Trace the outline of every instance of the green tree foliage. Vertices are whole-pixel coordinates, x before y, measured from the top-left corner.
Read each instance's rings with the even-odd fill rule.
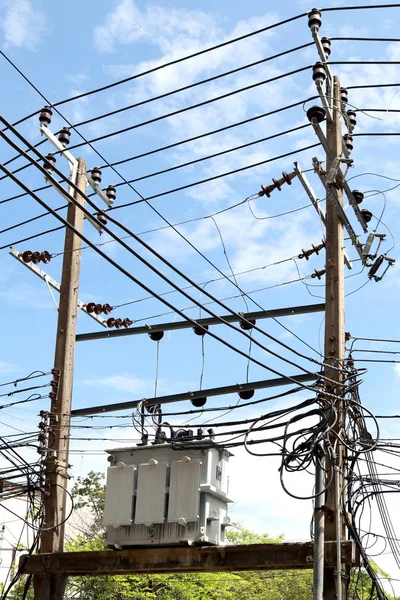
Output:
[[[300,600],[311,600],[311,572],[287,571],[270,572],[208,573],[129,576],[79,577],[72,578],[69,584],[69,593],[83,600],[153,600],[209,600],[279,600],[293,599]],[[71,551],[96,550],[104,549],[104,535],[101,523],[101,517],[104,506],[104,486],[102,476],[91,471],[85,478],[78,478],[72,490],[76,508],[89,507],[95,516],[95,522],[88,532],[84,532],[67,545],[67,549]],[[283,536],[273,538],[266,534],[257,534],[237,525],[233,530],[227,533],[228,543],[233,544],[271,543],[283,541]]]
[[[204,573],[87,577],[70,577],[65,597],[77,600],[272,600],[312,600],[312,571],[294,571],[269,571],[213,573]],[[81,534],[66,544],[66,550],[71,552],[105,550],[103,526],[101,520],[104,507],[104,497],[105,487],[101,473],[90,472],[86,477],[78,478],[72,489],[72,494],[76,509],[85,508],[90,510],[94,518],[83,528]],[[255,533],[237,524],[227,535],[229,544],[266,544],[284,541],[283,535],[274,538],[266,534]],[[370,598],[371,583],[367,574],[362,570],[352,577],[349,598],[357,598],[355,591],[357,586],[358,597]],[[22,600],[26,580],[24,576],[13,589],[9,597],[14,600]],[[31,587],[26,596],[26,600],[33,600],[33,592]],[[387,575],[375,565],[376,572],[382,575]]]

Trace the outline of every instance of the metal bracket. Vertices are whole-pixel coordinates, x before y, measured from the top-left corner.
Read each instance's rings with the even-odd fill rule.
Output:
[[[322,505],[318,510],[319,510],[325,513],[329,522],[333,522],[334,520],[334,512],[331,508],[326,505]]]
[[[61,155],[65,157],[69,164],[70,168],[70,180],[76,183],[76,178],[78,166],[78,161],[59,141],[56,137],[49,129],[46,125],[41,124],[40,129],[41,134],[43,135],[60,151]],[[101,236],[102,230],[101,225],[95,218],[85,215],[84,217],[98,232]],[[69,203],[70,201],[69,197],[60,192],[59,188],[55,187],[55,180],[50,174],[46,177],[46,181],[55,188],[57,192],[61,194]],[[74,196],[74,190],[70,185],[68,192],[70,196]]]
[[[108,207],[109,208],[111,208],[113,204],[113,201],[109,199],[102,189],[99,186],[92,178],[90,175],[87,175],[87,181],[90,186],[93,190],[103,201]]]
[[[326,83],[327,95],[323,94],[325,101],[320,93],[320,96],[322,101],[327,109],[329,120],[332,121],[333,96],[332,92],[333,88],[333,79],[332,74],[327,61],[328,57],[325,53],[324,47],[322,45],[321,39],[319,36],[318,30],[314,28],[311,28],[311,33],[319,55],[321,61],[324,66],[326,74]],[[326,100],[328,105],[328,109],[325,105]],[[318,89],[318,94],[320,91]]]
[[[294,163],[296,173],[306,193],[310,199],[312,203],[324,226],[326,226],[326,219],[325,214],[323,210],[320,205],[320,201],[313,190],[306,176],[302,170],[298,162]],[[344,259],[346,266],[350,269],[352,269],[352,264],[346,252],[344,254]]]
[[[350,238],[358,253],[364,265],[366,260],[362,251],[362,246],[358,240],[358,238],[354,231],[354,230],[343,208],[339,202],[337,197],[336,190],[332,186],[328,187],[326,183],[325,173],[322,172],[320,166],[320,162],[315,156],[312,160],[315,171],[318,175],[322,183],[327,189],[327,193],[334,203],[337,211],[342,222],[348,233]]]
[[[385,240],[387,234],[381,234],[373,232],[368,235],[367,240],[363,247],[363,254],[367,260],[369,259],[374,260],[378,255],[382,244]],[[371,247],[376,237],[379,240],[377,248],[373,254],[370,253]],[[366,262],[366,266],[370,266],[367,264]]]
[[[339,169],[340,182],[347,197],[364,232],[366,233],[368,229],[357,203],[350,189],[348,184],[340,170]],[[319,124],[315,118],[311,119],[311,123],[318,138],[326,153],[328,158],[333,162],[336,157],[333,156],[331,149],[323,132]]]
[[[329,186],[336,185],[336,179],[338,175],[342,175],[340,172],[340,167],[341,163],[345,163],[349,166],[354,161],[349,158],[335,157],[333,161],[330,169],[326,176],[326,185]],[[338,184],[340,188],[340,180]]]
[[[53,300],[55,307],[58,312],[59,308],[59,307],[57,303],[51,287],[49,281],[48,282],[49,277],[46,273],[43,278],[46,284],[50,294]],[[24,264],[26,264],[25,262]]]
[[[332,111],[329,100],[323,90],[323,83],[318,80],[315,82],[318,93],[318,94],[325,109],[328,122],[332,122],[333,118]],[[323,66],[326,66],[326,62],[325,65]]]
[[[24,262],[21,257],[21,253],[15,248],[11,248],[9,254],[13,257],[19,262],[40,278],[45,281],[47,285],[60,292],[60,284],[45,272],[33,264],[29,264]],[[78,308],[93,319],[98,323],[107,329],[107,322],[94,313],[88,313],[85,308],[85,305],[82,301],[78,300]],[[54,302],[55,300],[53,296]]]
[[[294,162],[294,165],[297,176],[316,211],[324,225],[326,225],[326,219],[325,214],[323,210],[320,206],[320,201],[314,192],[306,176],[302,170],[298,162]]]

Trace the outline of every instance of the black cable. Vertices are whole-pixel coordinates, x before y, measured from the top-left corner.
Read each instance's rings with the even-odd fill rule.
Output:
[[[17,386],[20,382],[26,381],[32,379],[38,378],[52,374],[51,373],[51,371],[46,372],[40,371],[36,370],[38,371],[33,371],[28,375],[25,377],[20,378],[4,383],[0,383],[0,387],[11,385]]]
[[[27,388],[16,390],[13,391],[8,393],[0,394],[0,398],[5,397],[10,397],[16,394],[23,393],[27,391],[29,391],[37,389],[42,389],[42,388],[50,386],[50,382],[45,384],[36,386],[32,386]]]
[[[212,266],[216,269],[216,267],[204,254],[199,251],[197,247],[193,244],[178,230],[174,227],[172,225],[159,211],[148,202],[148,199],[145,200],[141,194],[114,168],[116,167],[112,167],[113,171],[120,176],[123,181],[128,184],[135,193],[139,195],[153,211],[168,225],[173,228],[174,231],[184,240]],[[102,160],[105,160],[103,156],[96,150],[90,142],[87,142],[80,132],[78,132],[79,136],[83,138]],[[28,147],[32,150],[34,150],[38,157],[42,159],[44,158],[32,145],[28,144]],[[29,157],[29,161],[32,162],[46,175],[45,171],[36,163]],[[61,178],[65,176],[55,168],[56,169],[52,169],[57,172]],[[119,223],[115,223],[127,231],[129,231]],[[43,97],[47,101],[44,95],[40,93],[41,97]],[[218,268],[217,270],[222,274],[224,274]],[[59,115],[62,116],[60,112],[56,109]],[[4,120],[3,121],[4,125],[8,125]],[[280,322],[276,319],[275,319],[278,324]],[[16,135],[17,135],[14,128],[13,130]],[[231,282],[231,281],[228,277],[227,280]],[[27,156],[26,152],[24,156]],[[27,143],[25,139],[24,141]],[[81,193],[79,189],[79,193]],[[96,210],[98,210],[96,206]],[[35,89],[37,92],[36,88]],[[265,161],[268,162],[270,161]],[[249,168],[251,167],[246,167]],[[264,333],[266,332],[261,332]]]
[[[86,141],[70,146],[69,151],[77,148],[113,137],[136,129],[183,113],[193,109],[208,105],[214,102],[225,99],[242,92],[250,90],[299,73],[311,68],[312,64],[299,68],[271,78],[252,84],[246,86],[226,93],[174,111],[160,115],[139,123],[126,127],[122,129],[99,136],[88,141]],[[61,151],[57,151],[52,154],[58,154]],[[73,128],[75,127],[71,124],[68,124]]]
[[[279,261],[251,269],[234,273],[235,277],[252,272],[265,269],[271,266],[275,266],[284,262],[292,261],[292,257],[288,259],[284,259],[281,261]],[[113,303],[112,308],[114,309],[119,308],[130,305],[139,303],[147,300],[151,300],[153,296],[148,296],[140,298],[134,300],[118,304]],[[225,280],[227,277],[220,277],[197,283],[200,287],[218,281]],[[177,293],[173,290],[165,292],[159,294],[162,296]],[[188,289],[193,286],[188,286],[183,289]]]
[[[255,83],[204,101],[179,109],[127,127],[91,139],[91,140],[78,143],[71,146],[70,150],[76,149],[80,147],[110,138],[136,129],[186,112],[232,96],[245,91],[297,74],[311,68],[314,65],[307,65],[307,66],[299,68],[260,82]],[[328,63],[331,65],[348,65],[353,64],[357,65],[376,64],[400,64],[400,61],[335,61]],[[384,85],[375,85],[371,87],[384,87]],[[75,126],[69,123],[70,126],[75,129]],[[352,89],[352,86],[348,86],[347,89]],[[57,151],[52,154],[57,154],[61,151]],[[140,103],[131,106],[133,107],[139,105]],[[390,84],[393,86],[399,84]],[[98,119],[102,118],[99,115]]]
[[[314,42],[310,42],[299,46],[259,60],[217,75],[205,79],[159,95],[148,98],[138,102],[85,120],[74,124],[74,127],[78,127],[118,114],[127,110],[130,110],[157,100],[163,99],[170,96],[196,87],[242,71],[249,68],[256,66],[277,58],[284,56],[288,54],[314,45]],[[139,76],[137,75],[132,77],[134,78]]]
[[[112,168],[121,164],[144,157],[194,141],[246,124],[271,115],[276,114],[305,103],[317,98],[317,96],[312,96],[305,100],[288,105],[238,122],[195,136],[169,144],[165,146],[161,147],[111,163],[102,164],[99,168],[101,169]],[[2,200],[1,199],[0,204],[8,202],[26,196],[25,192]],[[32,191],[36,192],[51,188],[51,185],[45,185]],[[30,167],[30,163],[27,164],[14,171],[14,173],[20,172],[20,170]],[[13,161],[10,160],[2,164],[6,165]],[[19,155],[15,155],[14,159],[19,158]],[[39,145],[39,144],[33,145],[36,149]],[[120,174],[114,169],[113,169],[118,176]],[[0,181],[5,178],[4,176],[0,177]]]
[[[382,38],[360,37],[330,37],[328,38],[332,41],[355,41],[388,42],[400,42],[400,38]]]
[[[0,247],[0,250],[8,249],[13,246],[20,243],[31,240],[44,235],[58,231],[64,228],[63,226],[50,229],[13,242]],[[271,219],[280,217],[312,207],[312,204],[307,204],[299,208],[274,215],[270,215],[266,217],[262,217],[262,219]],[[250,199],[246,199],[212,214],[214,215],[223,213],[247,202]],[[170,226],[168,225],[163,226],[137,233],[137,235],[142,235],[170,228]],[[190,223],[205,219],[210,215],[187,220],[173,224],[174,227],[184,224]],[[96,244],[96,246],[102,246],[113,242],[110,240]],[[63,254],[63,252],[56,252],[53,256],[58,256]],[[124,236],[120,239],[127,239],[132,236]],[[82,250],[88,248],[84,246]],[[47,215],[49,213],[45,213],[43,216]],[[261,218],[254,215],[255,218]],[[276,264],[279,264],[279,260]]]
[[[44,399],[49,397],[49,395],[33,394],[32,395],[25,399],[5,404],[0,406],[0,409],[8,408],[18,404],[24,404],[29,402],[33,402],[39,400]]]
[[[347,86],[346,89],[365,89],[373,88],[394,87],[399,87],[400,83],[390,83],[388,84],[372,84]]]
[[[0,247],[0,250],[8,249],[13,246],[17,244],[32,240],[47,234],[64,229],[64,226],[60,226],[55,228],[44,231],[15,241],[10,244],[6,244],[6,245]]]
[[[144,76],[195,57],[200,56],[214,50],[218,49],[272,29],[294,21],[307,15],[307,13],[302,13],[295,16],[243,35],[191,54],[168,62],[143,72],[118,81],[72,97],[57,102],[51,105],[53,108],[90,95],[107,90],[140,77]],[[28,83],[34,87],[30,81],[12,62],[1,50],[0,53],[19,73]],[[40,111],[35,112],[23,118],[25,120],[37,114]],[[38,89],[34,88],[36,92],[40,94]],[[23,121],[19,121],[16,125]]]
[[[189,240],[185,240],[195,249],[196,249],[200,255],[219,272],[231,283],[235,283],[233,284],[240,290],[242,295],[245,293],[238,287],[237,283],[232,282],[223,272],[219,269],[202,253],[195,248]],[[154,251],[146,244],[138,238],[131,232],[129,230],[113,219],[111,218],[112,221],[119,226],[125,231],[127,232],[129,231],[129,235],[133,236],[143,245],[148,249],[154,253]],[[174,270],[178,273],[182,275],[173,265],[158,255],[165,264]],[[275,321],[286,330],[291,332],[297,339],[301,339],[297,335],[280,323],[278,319],[274,318]],[[263,310],[263,307],[256,302],[256,301],[246,294],[246,296],[254,302],[259,308]],[[296,354],[305,358],[304,355],[297,353],[293,348],[287,347],[290,350]],[[195,284],[185,276],[184,277],[186,280],[196,287],[197,284]],[[39,169],[43,171],[43,167],[41,167],[37,162],[33,164],[35,164]],[[301,340],[306,346],[310,348],[309,344],[303,340]],[[40,159],[40,154],[35,148],[34,150]],[[265,335],[268,335],[263,331],[256,327],[256,329],[260,331]],[[17,134],[16,130],[11,126],[12,131]],[[210,294],[206,293],[210,298],[214,298]],[[29,156],[29,160],[34,161],[34,159]],[[281,342],[278,342],[280,345],[286,345]],[[181,289],[177,288],[177,290],[183,293]],[[62,176],[62,173],[58,172],[59,176]],[[312,348],[312,350],[319,354],[316,350]],[[93,203],[89,202],[98,210]],[[190,297],[186,294],[185,294],[188,298]],[[22,139],[21,135],[19,139]],[[24,156],[27,156],[26,152]],[[310,357],[308,360],[312,360]],[[222,306],[224,305],[219,302]],[[257,341],[257,345],[259,345]],[[268,159],[271,160],[273,159]]]
[[[199,252],[198,249],[193,246],[193,244],[191,244],[191,242],[185,238],[180,232],[178,232],[176,229],[175,230],[184,239],[195,249]],[[159,216],[164,219],[165,222],[167,222],[168,224],[171,225],[170,223],[168,223],[168,221],[164,217],[162,217],[162,215],[158,211],[156,211],[156,209],[154,209],[150,204],[149,206],[158,214],[159,214]],[[39,153],[36,151],[36,153],[40,158],[41,156],[40,153]],[[62,176],[63,175],[58,172],[59,176]],[[119,223],[115,223],[121,227],[121,225]],[[213,264],[211,263],[212,262],[207,259],[210,264]],[[5,125],[7,125],[7,123],[4,123]],[[91,145],[89,141],[89,145]],[[35,165],[38,166],[40,168],[39,165]],[[131,185],[132,189],[134,189]],[[251,86],[251,87],[254,87],[254,86]],[[25,156],[26,156],[26,153],[25,153]],[[43,169],[42,172],[44,172]],[[279,78],[281,78],[280,76]],[[79,134],[80,136],[81,134]],[[33,148],[31,148],[32,150]],[[295,71],[298,72],[298,71]],[[203,257],[206,258],[206,257]],[[213,266],[215,267],[214,265]],[[211,296],[208,296],[211,297]],[[172,268],[172,266],[171,267]]]
[[[13,225],[3,229],[4,230],[0,230],[0,235],[8,232],[25,225],[36,221],[50,214],[49,212],[46,212],[26,220]],[[62,210],[68,206],[64,205],[53,210],[57,212]]]
[[[134,238],[137,242],[154,255],[173,271],[226,310],[239,317],[239,315],[208,292],[201,288],[192,280],[178,269],[170,262],[123,225],[111,217],[109,217],[112,222]],[[119,238],[108,228],[104,225],[103,229],[121,244],[125,248],[149,268],[187,298],[193,300],[183,289],[170,281],[150,263],[137,253],[123,241]],[[258,327],[253,325],[254,329],[300,357],[320,365],[322,364],[311,357],[307,357],[276,338],[272,336]],[[9,139],[4,132],[0,132],[1,137],[15,149],[23,153],[44,175],[46,173],[45,169],[30,156]],[[35,150],[22,135],[1,116],[0,120],[24,143],[33,150],[39,158],[43,158],[36,148]],[[87,215],[90,214],[88,210],[80,205],[73,197],[66,193],[62,187],[58,182],[54,181],[54,186],[59,189],[75,204]],[[94,209],[99,210],[96,206],[72,181],[70,185],[81,197],[85,198]],[[279,356],[258,342],[254,340],[254,343],[268,352],[276,356]],[[13,179],[26,191],[29,189],[13,175]],[[249,337],[245,332],[222,320],[232,328],[246,336]],[[63,174],[54,166],[54,170],[58,176],[63,177]],[[206,309],[212,317],[217,316],[210,309]],[[279,358],[291,364],[295,365],[291,360]],[[58,215],[54,211],[54,215],[63,222],[65,221]],[[2,166],[2,170],[9,173],[8,169]],[[158,296],[161,301],[168,305],[165,300]],[[30,192],[33,198],[37,199],[36,195]],[[225,275],[223,272],[218,269],[221,274]],[[201,304],[195,301],[197,305],[201,306]],[[97,247],[95,252],[100,252]],[[279,320],[275,319],[278,324],[280,324]],[[227,280],[233,283],[228,277]],[[42,201],[39,202],[44,205]]]
[[[359,136],[357,137],[366,136],[371,136],[369,137],[376,136],[399,136],[400,132],[365,132],[361,133],[352,133],[353,138],[354,137]]]
[[[217,179],[238,173],[270,162],[291,156],[299,152],[303,152],[312,148],[317,148],[320,144],[312,144],[312,145],[279,155],[257,163],[229,171],[225,173],[221,173],[212,177],[198,181],[163,192],[137,200],[116,206],[115,206],[100,212],[109,212],[116,209],[123,208],[144,202],[148,203],[149,200],[154,200],[154,198],[158,198],[184,190]],[[49,212],[45,212],[24,221],[1,230],[0,234],[5,233],[12,230],[45,217],[51,213]],[[161,218],[168,223],[168,226],[173,228],[187,243],[188,241],[181,233],[175,230],[174,226],[163,217]],[[118,183],[113,187],[116,187],[132,183],[129,180],[124,183]],[[67,204],[54,209],[54,211],[60,211],[67,207]],[[31,237],[14,243],[19,243],[33,238]],[[57,228],[44,232],[49,233],[61,228]],[[5,246],[0,248],[2,250],[9,247],[10,243]],[[161,214],[157,210],[157,214]],[[98,208],[95,209],[99,212]],[[43,233],[38,235],[44,235]],[[156,211],[154,207],[152,207]]]
[[[102,165],[98,168],[104,169],[122,164],[141,158],[146,157],[165,150],[171,149],[175,147],[201,139],[208,136],[223,132],[242,125],[247,124],[268,116],[282,112],[318,98],[318,96],[312,96],[304,101],[297,102],[259,115],[254,116],[244,120],[225,126],[176,142],[136,155],[115,162]]]
[[[288,134],[304,129],[312,125],[308,123],[303,125],[302,125],[257,140],[245,143],[238,146],[221,151],[183,163],[159,171],[151,173],[129,180],[129,183],[134,183],[167,173],[208,160],[255,145]],[[125,159],[124,162],[126,162],[133,159]],[[361,135],[369,135],[367,134],[358,134]],[[399,133],[392,135],[400,135]]]
[[[297,279],[284,282],[265,287],[250,291],[251,292],[246,292],[247,296],[254,294],[259,292],[268,290],[298,282],[311,278],[311,274]],[[152,319],[174,314],[174,310],[169,312],[167,312],[155,315],[149,316],[139,319],[135,319],[134,322],[137,323]],[[239,293],[235,295],[222,298],[221,300],[223,301],[240,298],[243,295]],[[197,305],[192,305],[181,309],[182,311],[186,311],[192,309],[197,308]],[[216,303],[212,301],[202,303],[202,307]]]
[[[111,211],[127,207],[158,198],[180,191],[205,183],[231,175],[278,160],[313,148],[319,147],[320,143],[317,143],[295,150],[286,153],[278,156],[243,167],[239,168],[220,174],[201,180],[175,188],[137,200],[111,207],[102,212],[107,212],[107,214]],[[121,183],[117,183],[114,187],[122,186],[131,183],[129,180]]]
[[[310,123],[305,123],[307,124],[274,134],[265,138],[244,144],[210,155],[179,165],[140,177],[136,179],[132,179],[128,181],[124,179],[123,183],[117,183],[114,187],[133,183],[137,181],[172,171],[225,154],[279,137],[288,133],[309,127]],[[298,106],[302,102],[298,102],[284,107],[234,124],[184,140],[134,156],[112,163],[108,163],[99,167],[101,169],[110,168],[158,152],[208,136],[245,123],[285,110],[294,106]],[[4,199],[0,201],[1,204],[22,198],[28,194],[22,193]],[[34,192],[38,192],[49,189],[53,186],[46,185],[35,189]],[[144,201],[154,198],[153,196],[144,199],[143,196],[134,190]],[[27,168],[31,163],[27,163],[23,168]],[[21,169],[14,170],[13,173],[18,173]],[[91,197],[97,195],[93,193],[88,195]],[[37,144],[33,147],[37,148]]]
[[[400,8],[400,3],[393,3],[395,4],[363,5],[351,6],[331,7],[319,9],[325,12],[339,11],[356,10],[380,9],[383,8]]]
[[[58,102],[51,104],[53,108],[87,96],[104,91],[143,76],[201,55],[240,41],[261,33],[292,22],[308,15],[308,12],[305,12],[254,31],[243,35],[191,54],[168,62],[153,68],[146,71],[112,83],[81,94],[76,95]],[[396,8],[400,6],[399,4],[388,4],[384,5],[375,5],[340,7],[331,7],[320,9],[324,12],[347,10],[354,10],[380,8]],[[39,95],[41,93],[33,84],[1,50],[0,53],[36,91]],[[18,125],[36,114],[40,111],[36,111],[13,124]],[[330,38],[333,39],[348,39],[346,38]],[[363,38],[353,38],[359,40]]]
[[[80,232],[79,232],[59,215],[47,204],[27,188],[24,183],[18,180],[16,176],[11,173],[6,167],[0,164],[0,169],[32,196],[36,201],[49,211],[60,221],[78,236],[108,262],[143,289],[152,295],[174,311],[187,321],[193,324],[193,326],[200,327],[197,322],[186,315],[167,301],[161,298],[143,283],[122,267],[108,255],[104,253],[93,244]],[[208,335],[219,341],[235,352],[247,358],[247,354],[228,342],[218,336],[211,331],[208,331]],[[253,357],[251,357],[252,362],[279,376],[284,375],[262,363]],[[287,380],[298,383],[289,376],[284,376]],[[313,391],[311,387],[303,384],[305,389],[309,389]],[[237,332],[246,334],[235,327],[233,327]],[[3,132],[0,132],[0,135],[6,139]],[[86,209],[80,207],[85,213]],[[22,150],[15,147],[14,150]],[[225,324],[231,326],[230,322]],[[127,246],[127,249],[133,250]],[[211,315],[212,313],[207,309]],[[272,352],[266,348],[270,353]]]
[[[112,207],[100,212],[105,212],[109,213],[110,211],[131,206],[137,204],[161,197],[211,181],[231,175],[271,162],[317,147],[321,144],[318,143],[299,149],[256,163],[198,181],[165,191],[145,198],[140,195],[141,199],[127,203]],[[50,214],[49,212],[46,212],[6,228],[0,231],[0,234],[5,233],[9,231],[42,218]],[[126,181],[113,186],[116,187],[128,184],[129,185],[132,181]],[[64,205],[53,210],[60,211],[68,206]],[[175,230],[173,225],[166,220],[165,218],[161,217],[171,227]],[[189,241],[176,230],[178,234],[188,242]],[[160,216],[161,216],[155,208],[151,207]],[[49,232],[56,231],[54,230],[50,230]],[[98,208],[95,209],[99,212]],[[8,245],[4,247],[10,247]]]

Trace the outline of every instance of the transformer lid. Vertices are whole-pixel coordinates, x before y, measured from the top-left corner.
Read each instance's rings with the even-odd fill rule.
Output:
[[[218,444],[214,441],[209,439],[197,440],[183,439],[185,440],[180,440],[173,443],[168,443],[130,446],[126,447],[120,447],[112,449],[106,449],[105,453],[112,454],[124,452],[136,452],[141,451],[158,452],[158,449],[171,449],[179,451],[182,450],[201,450],[214,448],[222,452],[223,451],[227,452],[229,456],[234,456],[230,451],[223,446]]]

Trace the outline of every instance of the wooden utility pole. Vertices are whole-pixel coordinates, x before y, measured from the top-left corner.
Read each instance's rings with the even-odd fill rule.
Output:
[[[343,377],[341,370],[345,356],[345,321],[344,298],[344,239],[343,226],[331,195],[336,194],[337,201],[343,206],[343,194],[341,186],[334,185],[327,189],[326,220],[326,284],[325,301],[326,305],[325,326],[325,361],[327,365],[324,372],[325,376],[335,382],[331,386],[327,383],[328,392],[337,396],[335,406],[338,416],[334,429],[337,434],[341,431],[344,418],[344,408],[341,400]],[[343,488],[343,468],[344,448],[333,433],[331,441],[336,450],[336,467],[332,481],[326,493],[325,541],[344,541],[345,527],[341,512],[340,499]],[[334,158],[342,156],[341,110],[340,85],[338,77],[334,77],[333,88],[333,119],[327,122],[327,141],[333,156],[326,155],[326,170],[328,174]],[[338,577],[338,564],[333,570],[330,566],[324,570],[323,599],[327,600],[346,599],[346,585],[345,578]],[[326,466],[330,465],[329,457],[326,457]],[[339,173],[335,181],[341,181]],[[330,476],[328,467],[328,480]],[[332,401],[328,396],[328,402]]]
[[[67,495],[71,400],[72,396],[75,347],[81,255],[81,238],[70,229],[66,228],[65,238],[55,352],[54,371],[59,374],[59,384],[53,388],[51,407],[51,422],[52,430],[49,436],[49,446],[51,450],[48,455],[46,470],[46,490],[48,494],[45,498],[45,521],[40,540],[40,553],[53,553],[63,551]],[[35,600],[62,600],[67,579],[64,575],[42,576],[35,576]],[[84,215],[80,207],[71,202],[68,207],[67,220],[77,231],[82,232]],[[76,181],[76,186],[86,194],[86,165],[84,160],[79,157]],[[84,206],[84,198],[75,190],[74,198],[80,206]]]

